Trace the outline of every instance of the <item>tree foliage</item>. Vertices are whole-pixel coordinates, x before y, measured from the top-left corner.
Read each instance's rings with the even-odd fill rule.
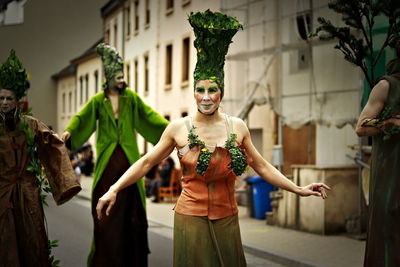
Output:
[[[389,46],[394,47],[399,44],[400,20],[400,0],[335,0],[328,3],[329,8],[342,15],[342,19],[346,26],[340,27],[335,25],[327,19],[321,17],[317,18],[320,25],[311,36],[313,37],[317,36],[321,40],[328,40],[335,39],[339,42],[334,46],[344,54],[344,59],[361,68],[371,89],[376,79],[374,69],[385,48]],[[388,27],[385,39],[379,48],[374,40],[373,31],[376,22],[376,18],[381,15],[384,16],[388,23]],[[370,67],[368,70],[368,62],[370,62]]]

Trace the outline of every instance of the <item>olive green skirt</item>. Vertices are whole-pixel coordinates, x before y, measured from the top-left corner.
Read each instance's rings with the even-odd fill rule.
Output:
[[[174,267],[241,267],[246,266],[246,263],[241,240],[239,225],[237,215],[215,220],[210,220],[206,217],[192,216],[179,214],[175,212],[174,223]]]

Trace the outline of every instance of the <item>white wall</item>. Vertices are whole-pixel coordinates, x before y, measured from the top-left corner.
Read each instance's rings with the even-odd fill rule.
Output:
[[[73,76],[69,76],[61,78],[57,81],[57,127],[53,129],[61,136],[61,135],[69,122],[71,118],[75,113],[75,84],[76,82],[75,75],[71,75]],[[63,100],[63,95],[65,96],[65,100]],[[71,100],[69,95],[71,94]],[[65,104],[65,109],[63,108]]]
[[[320,42],[312,46],[312,60],[305,69],[298,68],[298,51],[308,48],[306,44],[302,45],[301,39],[294,34],[296,30],[293,16],[296,12],[296,6],[286,5],[291,1],[287,0],[282,4],[288,7],[283,10],[282,35],[285,43],[292,44],[300,42],[298,48],[287,50],[282,55],[282,111],[285,118],[285,123],[295,128],[308,121],[317,122],[316,143],[316,164],[348,164],[352,162],[346,157],[347,145],[354,144],[358,142],[353,128],[349,125],[340,129],[334,126],[342,127],[347,123],[354,123],[359,114],[361,79],[360,71],[356,67],[345,61],[342,54],[337,50],[333,48],[335,44],[331,42],[325,43]],[[326,1],[315,3],[319,5],[314,10],[314,29],[317,25],[316,20],[319,16],[327,17],[336,24],[340,23],[340,17],[327,8]]]
[[[98,79],[97,86],[98,84],[97,92],[100,92],[102,89],[101,84],[102,86],[101,77],[102,67],[102,63],[100,57],[96,57],[83,62],[77,65],[76,77],[77,99],[77,108],[76,112],[80,111],[86,103],[91,97],[95,95],[96,90],[95,86],[96,84],[94,72],[98,72]],[[81,95],[80,84],[80,80],[81,76],[83,80],[83,95]],[[88,91],[89,93],[86,97],[86,82],[85,78],[87,74],[88,78]]]

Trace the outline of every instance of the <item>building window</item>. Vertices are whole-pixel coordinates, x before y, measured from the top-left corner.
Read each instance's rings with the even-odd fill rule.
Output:
[[[97,69],[94,73],[95,89],[95,93],[96,95],[99,91],[99,79],[98,81],[99,77]]]
[[[89,94],[89,77],[87,73],[85,76],[85,86],[86,84],[85,91],[85,102],[89,101],[88,100]]]
[[[134,87],[135,87],[134,89],[137,94],[138,92],[138,60],[135,60],[134,63],[135,70],[134,71]]]
[[[172,82],[172,51],[173,47],[172,44],[166,46],[166,72],[165,81],[165,85],[170,86]]]
[[[69,92],[68,95],[68,113],[71,113],[72,111],[72,92]]]
[[[74,92],[74,112],[78,111],[77,110],[77,90],[75,87]]]
[[[145,55],[144,58],[144,92],[146,96],[149,92],[149,68],[148,63],[149,65],[149,59],[148,55]]]
[[[145,25],[148,26],[149,26],[150,22],[150,0],[145,0]]]
[[[189,59],[190,53],[190,38],[188,37],[186,38],[184,38],[182,44],[182,82],[185,82],[189,80],[189,67],[190,57]]]
[[[66,105],[66,97],[64,92],[62,95],[62,113],[65,114],[65,113],[66,109],[65,111]]]
[[[174,6],[174,0],[166,0],[166,11],[168,12],[169,10],[173,10]]]
[[[182,7],[186,6],[186,5],[190,4],[191,0],[182,0]]]
[[[116,47],[118,46],[118,26],[117,22],[115,22],[114,27],[114,42],[113,46]]]
[[[129,38],[131,34],[131,19],[130,4],[129,6],[125,8],[125,23],[126,35],[128,39],[129,39]]]
[[[129,62],[127,62],[125,63],[126,69],[125,74],[127,86],[130,87],[130,79],[131,81],[130,76],[130,66]]]
[[[84,104],[83,103],[83,78],[82,75],[79,79],[80,87],[80,105]]]
[[[181,117],[185,117],[188,116],[188,112],[186,111],[185,111],[181,113]]]
[[[300,38],[304,40],[307,40],[310,32],[311,32],[311,17],[310,12],[304,12],[306,13],[297,14],[296,19],[297,28],[297,32]]]
[[[136,35],[139,30],[139,0],[135,0],[134,3],[134,29]]]
[[[110,41],[110,29],[106,29],[104,39],[106,44],[107,42],[109,45]]]

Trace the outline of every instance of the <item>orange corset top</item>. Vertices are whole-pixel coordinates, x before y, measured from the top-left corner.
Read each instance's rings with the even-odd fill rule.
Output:
[[[208,167],[202,176],[196,172],[197,161],[200,153],[201,147],[197,145],[191,148],[187,145],[178,152],[182,171],[182,191],[180,196],[174,209],[178,214],[197,216],[206,216],[211,220],[220,219],[229,216],[236,215],[238,211],[236,200],[234,198],[236,175],[230,167],[231,161],[229,150],[223,147],[216,147],[211,156]],[[187,152],[183,152],[186,147]]]

